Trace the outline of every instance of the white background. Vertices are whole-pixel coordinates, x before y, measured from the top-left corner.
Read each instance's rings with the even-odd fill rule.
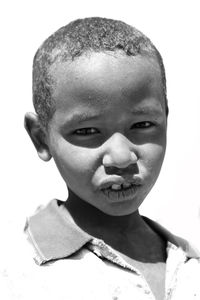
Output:
[[[28,1],[12,1],[6,0],[0,9],[0,38],[1,106],[1,166],[1,193],[0,212],[1,228],[7,241],[14,235],[22,231],[26,216],[33,212],[38,205],[47,203],[51,199],[56,197],[64,200],[67,195],[66,188],[55,167],[53,161],[45,163],[39,159],[23,127],[23,116],[26,111],[33,111],[32,103],[31,86],[32,59],[39,45],[51,34],[60,27],[75,19],[84,17],[95,16],[107,17],[122,20],[134,26],[145,33],[154,43],[162,54],[166,70],[170,112],[168,128],[168,147],[166,157],[160,177],[141,209],[142,213],[157,220],[176,233],[190,239],[200,246],[200,195],[199,190],[200,182],[200,22],[198,0],[182,1],[131,0],[127,1],[106,0],[92,1],[88,0],[76,1],[44,1],[40,0]]]

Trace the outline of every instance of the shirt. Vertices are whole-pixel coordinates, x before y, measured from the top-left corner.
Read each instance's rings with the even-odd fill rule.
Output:
[[[42,208],[27,220],[25,231],[34,250],[34,257],[36,264],[30,265],[30,261],[27,265],[27,269],[22,272],[18,270],[18,278],[15,282],[7,273],[3,274],[6,279],[6,288],[4,282],[5,292],[9,287],[9,298],[1,298],[4,299],[19,299],[23,300],[27,299],[86,300],[129,300],[133,299],[142,300],[153,300],[155,298],[148,284],[143,276],[137,269],[130,265],[111,247],[102,240],[93,237],[85,232],[75,224],[70,214],[65,207],[64,202],[57,200],[52,200],[47,206]],[[200,299],[200,255],[188,242],[172,234],[160,225],[145,217],[145,221],[157,232],[167,240],[166,282],[165,283],[165,300]]]

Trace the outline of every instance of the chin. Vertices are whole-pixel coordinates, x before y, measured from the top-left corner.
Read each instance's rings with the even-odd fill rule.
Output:
[[[101,211],[106,214],[112,216],[124,216],[129,215],[135,213],[138,209],[140,205],[135,205],[135,203],[131,205],[131,203],[123,203],[125,202],[119,203],[119,202],[117,203],[112,203],[107,207],[100,208]]]

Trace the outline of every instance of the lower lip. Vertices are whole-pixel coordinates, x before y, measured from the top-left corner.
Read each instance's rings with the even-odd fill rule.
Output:
[[[113,190],[109,188],[108,189],[104,189],[102,190],[104,195],[108,198],[110,202],[117,202],[128,201],[132,200],[135,196],[139,187],[139,185],[133,185],[129,188],[128,188],[120,190]]]

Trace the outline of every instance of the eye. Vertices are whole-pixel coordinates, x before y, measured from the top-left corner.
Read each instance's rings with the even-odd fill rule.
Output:
[[[93,135],[99,133],[99,130],[95,128],[82,128],[75,130],[73,133],[73,134],[81,136],[89,135]]]
[[[139,122],[132,125],[131,128],[132,129],[136,129],[134,128],[139,129],[143,129],[150,128],[154,126],[155,126],[155,124],[149,121],[142,121],[144,122]]]

